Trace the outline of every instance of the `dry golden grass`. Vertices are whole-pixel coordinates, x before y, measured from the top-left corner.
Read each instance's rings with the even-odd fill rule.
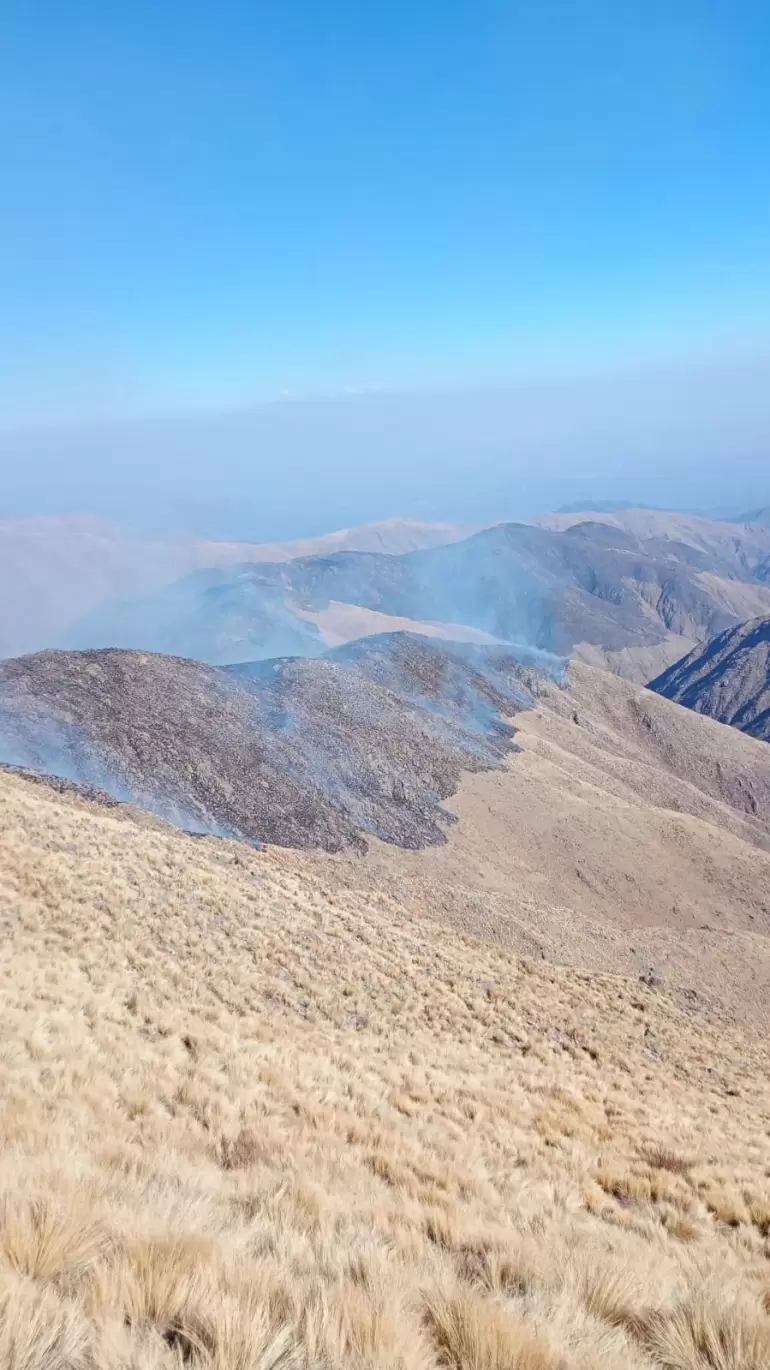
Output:
[[[531,963],[422,919],[384,894],[355,892],[312,857],[187,838],[155,821],[102,810],[3,775],[0,779],[0,1145],[0,1365],[11,1370],[161,1370],[186,1364],[197,1370],[351,1370],[355,1367],[474,1370],[765,1370],[770,1364],[770,1059],[756,1039],[690,1014],[664,992],[615,977]]]
[[[636,978],[654,968],[684,1004],[770,1033],[770,746],[610,675],[572,662],[567,691],[541,681],[534,707],[515,715],[517,751],[504,770],[465,775],[447,807],[457,816],[446,845],[410,852],[372,841],[367,858],[336,857],[352,890],[387,892],[419,914],[432,913],[441,924],[507,947],[512,953]],[[329,862],[319,857],[319,879]]]

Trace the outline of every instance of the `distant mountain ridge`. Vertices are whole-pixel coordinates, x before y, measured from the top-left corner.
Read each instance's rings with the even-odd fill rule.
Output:
[[[692,547],[707,554],[727,573],[738,577],[766,582],[770,580],[770,530],[760,522],[728,521],[669,511],[636,507],[625,509],[546,513],[533,520],[534,525],[554,531],[565,531],[579,523],[594,523],[616,528],[642,540],[655,539],[662,543]]]
[[[770,616],[755,619],[727,630],[688,655],[650,682],[650,689],[695,711],[731,725],[752,736],[770,742]]]
[[[647,508],[653,506],[636,505],[631,501],[621,501],[606,500],[596,501],[592,503],[578,500],[562,505],[554,512],[558,515],[568,515],[590,513],[612,513],[629,510],[633,508]]]
[[[315,656],[324,650],[324,615],[337,604],[339,620],[351,605],[374,616],[376,632],[393,626],[463,625],[498,641],[524,643],[561,655],[585,651],[623,655],[622,666],[630,675],[636,667],[635,654],[643,653],[644,681],[658,669],[699,642],[751,615],[770,609],[770,586],[739,577],[739,567],[755,567],[770,550],[770,534],[744,549],[728,546],[723,557],[716,549],[654,536],[640,538],[608,522],[581,521],[560,532],[525,524],[500,524],[453,543],[396,556],[348,551],[268,565],[244,565],[196,572],[146,600],[110,605],[79,622],[64,644],[72,648],[115,646],[159,651],[220,664],[297,652]],[[359,614],[353,636],[365,628]]]
[[[73,624],[105,602],[117,599],[134,599],[154,592],[197,569],[244,563],[285,561],[296,556],[314,556],[341,550],[376,551],[384,554],[401,553],[467,536],[473,526],[395,518],[293,542],[271,543],[232,542],[177,535],[141,536],[89,515],[0,520],[0,585],[14,587],[0,599],[0,658],[61,645]]]
[[[14,589],[0,603],[0,657],[49,646],[68,648],[115,646],[162,651],[217,663],[294,654],[314,655],[358,637],[390,631],[416,631],[450,640],[513,640],[576,656],[644,683],[699,643],[739,622],[770,611],[770,525],[728,523],[658,510],[616,508],[613,512],[591,511],[544,515],[530,524],[498,524],[474,531],[463,525],[392,519],[292,543],[248,544],[177,538],[137,540],[95,519],[31,519],[0,523],[0,579]]]
[[[279,562],[305,557],[327,556],[339,551],[369,552],[396,555],[459,541],[479,530],[478,525],[426,521],[395,517],[372,523],[354,526],[314,537],[267,543],[242,543],[227,541],[199,542],[198,547],[199,565],[227,565],[242,562]]]

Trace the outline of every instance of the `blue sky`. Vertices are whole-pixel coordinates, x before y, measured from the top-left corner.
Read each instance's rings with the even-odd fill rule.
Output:
[[[6,0],[0,19],[0,423],[7,428],[248,406],[280,397],[343,396],[351,392],[474,388],[626,368],[753,358],[770,353],[770,5],[760,0],[407,0],[257,3],[103,3]]]

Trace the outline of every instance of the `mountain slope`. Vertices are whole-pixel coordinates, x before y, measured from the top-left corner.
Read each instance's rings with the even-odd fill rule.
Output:
[[[356,526],[309,538],[288,540],[280,543],[201,542],[198,549],[199,566],[227,565],[242,562],[279,562],[304,557],[326,556],[339,551],[371,552],[396,555],[459,541],[476,531],[475,525],[424,521],[406,518],[393,518]]]
[[[566,689],[543,683],[531,708],[516,715],[516,747],[503,770],[465,774],[447,806],[455,818],[444,845],[413,853],[373,842],[364,860],[342,858],[352,889],[386,890],[414,911],[522,954],[608,973],[647,975],[650,969],[690,1007],[711,1008],[770,1030],[770,760],[767,746],[607,673],[572,663]]]
[[[639,539],[612,527],[588,523],[557,533],[521,524],[500,525],[453,544],[399,556],[345,553],[266,566],[245,566],[200,573],[145,601],[113,605],[81,622],[70,638],[72,647],[116,645],[194,655],[217,664],[272,655],[288,631],[305,638],[310,651],[320,650],[317,622],[330,605],[350,605],[403,621],[468,625],[499,640],[522,642],[560,654],[594,648],[633,664],[633,653],[644,652],[645,669],[650,663],[650,648],[659,648],[670,661],[672,637],[681,642],[679,656],[692,641],[712,636],[753,610],[770,609],[770,587],[739,580],[724,562],[700,547]]]
[[[444,840],[442,801],[455,790],[461,769],[499,765],[511,742],[512,730],[501,718],[529,703],[530,667],[504,650],[471,646],[449,649],[409,635],[398,635],[316,659],[297,658],[219,669],[186,659],[110,649],[80,653],[47,652],[0,663],[0,758],[8,763],[51,771],[170,816],[187,828],[301,846],[362,846],[362,832],[413,847]]]
[[[764,1370],[770,1361],[768,1056],[764,1040],[706,1018],[637,978],[554,968],[438,927],[381,889],[367,894],[341,885],[336,861],[294,853],[189,839],[156,820],[102,808],[0,775],[0,866],[3,1200],[0,1234],[0,1359],[9,1366],[165,1370],[314,1370],[446,1370],[449,1366],[522,1370]]]
[[[539,658],[512,660],[504,648],[450,647],[406,634],[353,642],[321,659],[252,663],[223,670],[184,660],[115,651],[33,656],[0,666],[0,730],[6,762],[52,769],[171,818],[188,829],[336,852],[337,872],[367,897],[384,888],[420,913],[523,953],[636,975],[661,965],[675,992],[770,1026],[770,748],[609,674],[572,664],[566,680],[547,675]]]
[[[641,508],[619,508],[551,513],[544,514],[532,521],[537,526],[555,531],[564,531],[579,523],[590,522],[616,528],[644,540],[657,540],[659,544],[690,547],[704,553],[722,568],[722,573],[766,582],[770,577],[770,530],[761,520],[732,522],[669,511]]]
[[[736,727],[754,737],[770,741],[770,617],[754,619],[730,629],[693,651],[651,682],[650,689],[691,709]]]

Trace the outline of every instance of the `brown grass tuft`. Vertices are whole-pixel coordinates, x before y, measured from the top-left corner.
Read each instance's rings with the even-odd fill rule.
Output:
[[[671,1370],[766,1370],[770,1363],[770,1320],[746,1306],[726,1308],[715,1291],[710,1297],[702,1295],[679,1303],[669,1315],[657,1314],[650,1318],[644,1339],[647,1348],[660,1363]]]
[[[648,1165],[655,1169],[663,1170],[675,1175],[687,1176],[696,1162],[683,1156],[676,1152],[662,1145],[655,1145],[642,1149],[641,1155]]]
[[[83,1319],[77,1307],[64,1304],[52,1293],[20,1278],[4,1278],[0,1287],[0,1364],[8,1370],[91,1370],[96,1363],[96,1350],[92,1330]]]
[[[220,1164],[224,1170],[235,1170],[246,1169],[256,1164],[266,1156],[266,1149],[264,1145],[254,1132],[250,1129],[242,1128],[233,1138],[223,1137],[220,1144]]]
[[[559,1370],[564,1364],[563,1358],[553,1353],[543,1338],[532,1333],[521,1321],[506,1314],[492,1301],[472,1292],[461,1291],[450,1295],[434,1294],[426,1298],[424,1308],[425,1325],[439,1358],[439,1364],[457,1370]]]
[[[72,1207],[65,1207],[51,1198],[25,1199],[6,1196],[0,1205],[0,1261],[17,1272],[43,1282],[62,1281],[85,1272],[99,1260],[109,1243],[105,1229],[93,1220],[87,1208],[76,1208],[74,1195]]]

